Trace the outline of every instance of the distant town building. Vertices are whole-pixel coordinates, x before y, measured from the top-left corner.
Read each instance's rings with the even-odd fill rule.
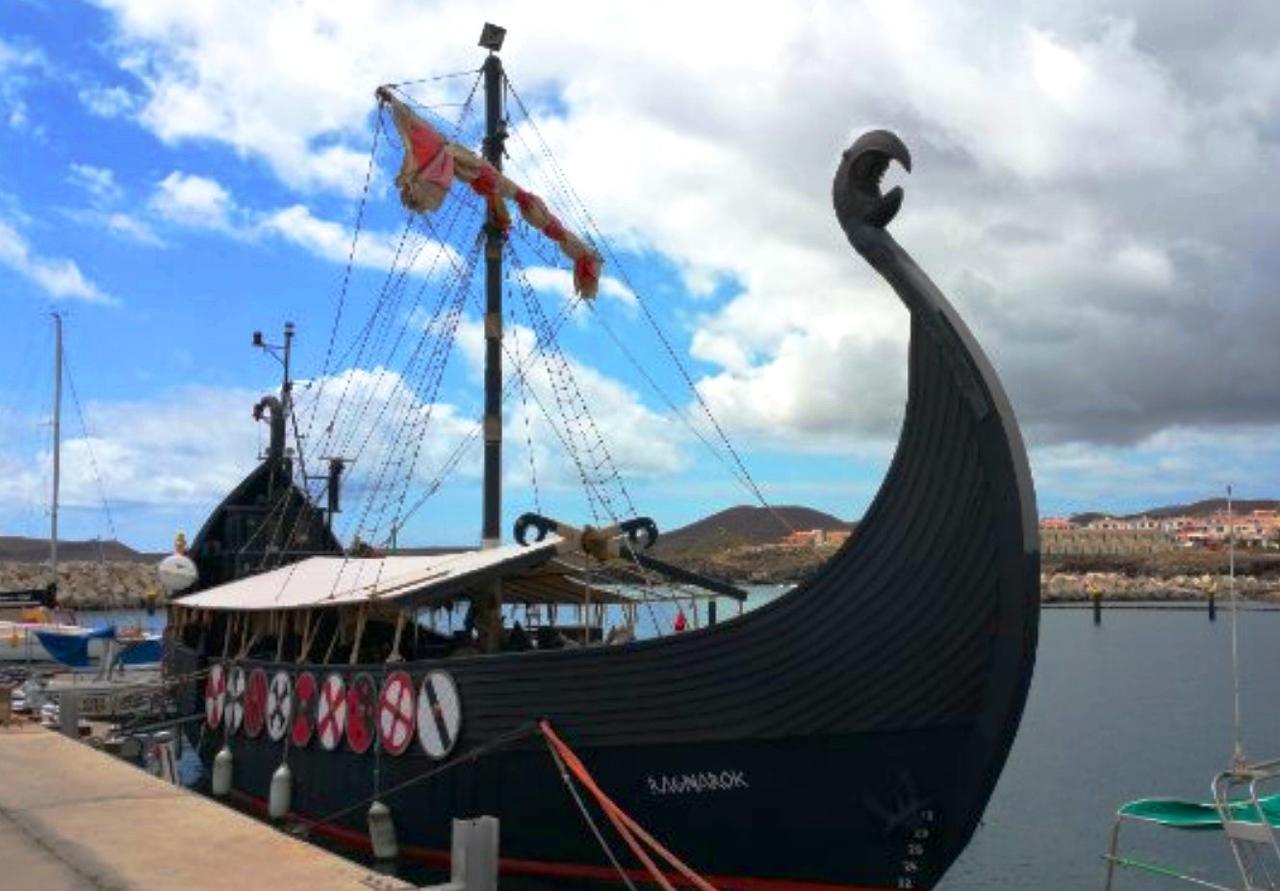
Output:
[[[1045,517],[1040,523],[1042,552],[1048,555],[1094,555],[1154,553],[1176,547],[1222,547],[1234,536],[1237,546],[1244,548],[1280,548],[1280,511],[1261,509],[1228,517],[1225,510],[1201,517],[1186,516],[1152,517],[1146,515],[1124,518],[1101,516],[1081,525],[1061,517]]]
[[[813,529],[793,531],[782,540],[781,544],[792,547],[809,547],[814,548],[828,546],[837,546],[843,544],[850,536],[850,530],[838,530]]]

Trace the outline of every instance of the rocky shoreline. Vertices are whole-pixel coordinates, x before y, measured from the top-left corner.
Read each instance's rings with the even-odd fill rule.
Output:
[[[58,604],[63,607],[83,610],[140,608],[146,606],[148,592],[159,593],[155,563],[148,562],[115,561],[68,561],[59,563],[58,580]],[[5,561],[0,563],[0,591],[25,590],[45,587],[49,582],[49,564],[45,562],[36,563]]]
[[[1221,603],[1229,597],[1229,577],[1223,572],[1148,574],[1112,570],[1094,571],[1049,567],[1042,574],[1042,599],[1045,603],[1086,601],[1097,591],[1106,600],[1135,601],[1205,601],[1212,590]],[[59,564],[59,605],[75,609],[132,609],[146,606],[149,592],[159,593],[154,563],[125,561],[70,561]],[[686,557],[679,562],[705,574],[731,580],[738,585],[795,583],[813,571],[835,550],[765,547],[742,548],[702,557]],[[39,588],[48,583],[48,564],[4,561],[0,563],[0,591]],[[1236,593],[1241,599],[1280,602],[1280,576],[1266,572],[1259,574],[1238,574],[1235,579]]]

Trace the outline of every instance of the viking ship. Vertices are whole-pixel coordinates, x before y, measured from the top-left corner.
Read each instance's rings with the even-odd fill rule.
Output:
[[[251,808],[268,808],[335,842],[378,848],[374,823],[395,825],[400,856],[440,867],[447,862],[452,819],[490,815],[501,819],[501,870],[565,886],[686,885],[688,874],[632,857],[607,824],[623,813],[712,887],[729,891],[845,891],[934,887],[973,836],[1015,737],[1033,669],[1039,614],[1039,551],[1033,486],[1017,423],[996,373],[957,311],[886,229],[903,202],[901,186],[884,193],[880,179],[894,160],[910,171],[908,148],[889,131],[868,132],[843,153],[833,184],[834,211],[851,245],[895,290],[910,314],[908,394],[899,441],[885,479],[853,537],[797,587],[758,608],[656,638],[604,631],[611,615],[625,631],[639,609],[606,574],[610,567],[662,574],[674,583],[704,583],[707,598],[733,597],[737,590],[682,572],[649,552],[657,526],[639,516],[591,527],[535,513],[520,517],[513,543],[501,544],[497,488],[502,403],[500,285],[509,202],[569,258],[580,295],[592,293],[601,279],[601,255],[502,171],[505,77],[495,44],[479,74],[486,86],[486,136],[480,156],[431,127],[388,87],[377,91],[406,147],[398,184],[406,206],[429,213],[460,179],[485,200],[480,238],[487,273],[484,548],[438,553],[342,551],[304,485],[291,482],[279,422],[265,461],[216,512],[194,543],[192,557],[208,578],[170,605],[168,670],[189,683],[190,707],[207,709],[199,747],[222,791]],[[609,801],[580,797],[547,746],[553,735]],[[427,620],[456,606],[469,613],[463,627],[444,634]],[[515,603],[531,627],[503,629]]]

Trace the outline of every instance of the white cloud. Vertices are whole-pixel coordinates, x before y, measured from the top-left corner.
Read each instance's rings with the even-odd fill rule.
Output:
[[[0,39],[0,110],[4,115],[10,128],[19,131],[29,130],[29,108],[22,94],[32,81],[32,74],[47,70],[49,66],[43,53],[38,49],[20,46]]]
[[[689,465],[685,449],[688,433],[677,418],[661,415],[648,408],[635,390],[568,354],[562,366],[548,352],[535,357],[536,337],[532,330],[520,324],[505,327],[504,338],[510,352],[503,351],[508,376],[516,375],[515,364],[524,369],[523,385],[528,388],[525,400],[517,393],[507,399],[505,418],[508,441],[526,455],[508,460],[508,471],[523,480],[528,469],[526,419],[532,434],[535,462],[540,483],[567,488],[581,486],[573,454],[579,455],[590,476],[616,499],[620,497],[615,484],[604,482],[610,462],[626,481],[675,474]],[[457,338],[477,382],[483,368],[484,352],[483,324],[465,321],[459,327]],[[594,422],[593,428],[577,406],[579,393]]]
[[[524,269],[524,275],[533,290],[553,294],[566,304],[578,299],[574,291],[573,274],[569,269],[546,266],[533,266]],[[633,314],[638,304],[636,295],[618,279],[609,275],[603,275],[600,279],[597,296],[617,301]],[[580,307],[575,313],[575,317],[585,320],[583,311]]]
[[[16,229],[0,220],[0,263],[37,285],[51,297],[57,299],[72,299],[95,303],[109,304],[116,302],[90,280],[85,277],[75,262],[71,259],[42,257],[34,253],[25,238]]]
[[[164,246],[164,242],[147,223],[127,214],[118,212],[109,214],[106,221],[109,230],[117,234],[142,244],[154,247]]]
[[[235,205],[229,193],[215,180],[202,176],[173,171],[162,180],[150,200],[151,209],[165,219],[185,225],[210,228],[229,232],[232,228],[232,215]]]
[[[1030,3],[1014,14],[992,3],[951,6],[905,1],[793,7],[775,16],[749,16],[727,3],[682,7],[679,29],[664,12],[640,5],[498,3],[488,15],[509,25],[506,65],[559,161],[611,240],[673,265],[698,303],[676,303],[695,356],[712,366],[700,386],[729,426],[742,431],[804,430],[819,438],[890,436],[904,397],[900,370],[905,362],[906,315],[853,254],[833,223],[827,195],[838,153],[861,129],[891,125],[906,137],[917,163],[895,234],[954,298],[1002,372],[1024,422],[1040,437],[1138,440],[1165,426],[1274,420],[1276,403],[1261,383],[1280,374],[1280,358],[1262,335],[1276,324],[1273,244],[1280,214],[1257,195],[1275,165],[1274,105],[1280,94],[1280,57],[1266,27],[1243,29],[1184,14],[1170,5]],[[476,67],[474,6],[454,1],[428,7],[402,0],[349,5],[220,3],[198,12],[143,0],[103,0],[114,16],[124,64],[146,85],[142,123],[168,141],[211,140],[266,163],[286,185],[352,192],[362,185],[371,89],[376,83]],[[515,108],[509,172],[545,197],[572,228],[585,228],[572,200],[558,199],[557,173],[518,151],[537,136]],[[342,241],[306,212],[289,208],[268,214],[268,226],[330,259]],[[469,77],[413,86],[423,103],[456,101]],[[1190,355],[1226,358],[1175,388]],[[571,29],[544,27],[548,16],[574,22]],[[387,41],[387,23],[415,39]],[[814,379],[815,368],[841,378]]]
[[[317,256],[335,263],[345,264],[351,256],[352,234],[346,227],[334,222],[318,218],[301,204],[266,214],[257,225],[258,231],[272,234],[300,247]],[[398,264],[402,269],[406,261],[405,250],[397,260],[398,235],[367,231],[362,233],[356,245],[354,261],[359,266],[388,270]],[[413,269],[416,274],[440,274],[448,272],[463,261],[453,248],[430,239],[422,239],[420,250],[406,252],[416,258]]]
[[[86,164],[71,163],[69,181],[74,185],[85,190],[96,202],[109,203],[117,200],[123,195],[123,191],[116,181],[113,170]]]
[[[134,111],[139,105],[138,97],[120,86],[106,87],[97,86],[83,89],[78,94],[82,104],[95,116],[110,119],[124,116]]]

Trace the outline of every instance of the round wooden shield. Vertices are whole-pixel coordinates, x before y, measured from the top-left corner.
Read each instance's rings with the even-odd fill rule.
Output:
[[[292,684],[289,674],[284,669],[273,674],[268,687],[266,701],[266,728],[268,736],[272,741],[281,741],[289,730],[293,707]]]
[[[426,754],[434,760],[440,760],[448,756],[456,744],[461,730],[462,714],[460,696],[452,677],[444,671],[432,670],[424,678],[418,698],[417,719],[417,728],[419,743]]]
[[[228,733],[234,734],[240,731],[244,714],[244,700],[246,685],[246,675],[243,667],[237,665],[232,667],[227,675],[225,704],[224,709],[224,720]]]
[[[342,675],[335,672],[326,676],[320,688],[316,706],[316,735],[321,747],[328,751],[332,751],[336,749],[344,737],[347,719],[346,687]]]
[[[291,741],[295,747],[303,748],[308,745],[313,735],[315,727],[316,703],[318,692],[318,686],[315,676],[310,672],[303,672],[298,675],[294,685],[294,704],[291,727]]]
[[[223,663],[215,663],[210,668],[205,688],[205,702],[206,720],[209,728],[217,728],[221,722],[225,703],[226,681],[225,669]]]
[[[374,739],[375,733],[375,724],[379,698],[376,682],[370,674],[360,673],[355,676],[347,690],[346,734],[348,746],[352,751],[362,754],[368,751]]]
[[[249,673],[246,686],[245,699],[244,730],[245,735],[251,738],[255,738],[259,736],[265,724],[268,683],[264,669],[256,668]]]
[[[383,685],[379,699],[377,726],[379,740],[384,750],[391,755],[400,755],[407,749],[414,735],[416,716],[416,699],[414,685],[408,673],[396,670],[388,675]]]

